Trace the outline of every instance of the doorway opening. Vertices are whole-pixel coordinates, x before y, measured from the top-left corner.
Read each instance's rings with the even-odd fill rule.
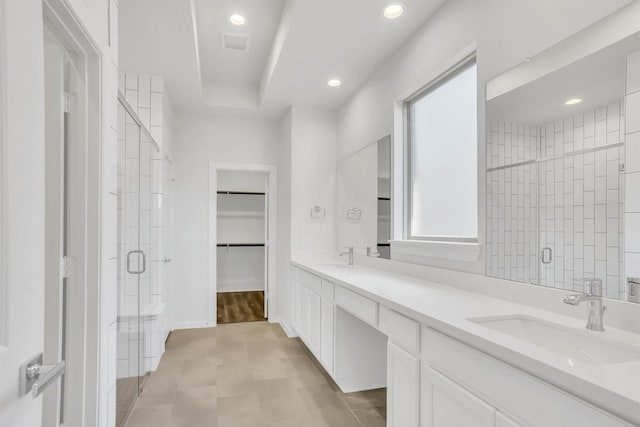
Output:
[[[268,320],[270,307],[275,307],[271,291],[275,286],[275,187],[275,167],[243,165],[220,165],[212,164],[210,171],[210,295],[214,324],[262,321]]]

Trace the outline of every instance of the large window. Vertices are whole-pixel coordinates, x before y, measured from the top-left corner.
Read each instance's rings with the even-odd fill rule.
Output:
[[[475,59],[463,63],[406,101],[406,119],[408,143],[408,197],[407,239],[423,240],[474,242],[478,237],[477,180],[477,72]]]

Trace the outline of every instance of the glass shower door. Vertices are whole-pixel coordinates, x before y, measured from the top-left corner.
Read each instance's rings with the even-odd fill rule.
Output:
[[[122,426],[140,391],[141,381],[144,371],[143,337],[141,333],[142,325],[140,314],[141,300],[140,293],[141,285],[146,269],[146,257],[141,242],[141,225],[143,221],[143,200],[140,196],[142,179],[141,174],[141,128],[134,118],[123,105],[119,105],[118,130],[118,231],[117,242],[118,246],[117,327],[117,339],[116,426]]]

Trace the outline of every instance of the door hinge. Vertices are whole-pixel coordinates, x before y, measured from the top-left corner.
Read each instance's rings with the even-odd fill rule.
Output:
[[[63,256],[62,261],[62,267],[61,269],[63,278],[69,278],[74,276],[76,272],[76,266],[77,262],[76,258],[73,257]]]
[[[67,113],[71,113],[75,112],[77,105],[77,94],[72,92],[64,92],[63,94],[64,106],[64,112]]]

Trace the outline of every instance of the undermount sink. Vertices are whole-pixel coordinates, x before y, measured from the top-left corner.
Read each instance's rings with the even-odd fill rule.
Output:
[[[475,323],[516,338],[523,340],[557,354],[567,357],[570,365],[574,361],[580,361],[592,364],[605,365],[635,362],[640,361],[640,351],[612,341],[606,338],[587,331],[577,330],[533,317],[521,315],[502,316],[467,319]]]

